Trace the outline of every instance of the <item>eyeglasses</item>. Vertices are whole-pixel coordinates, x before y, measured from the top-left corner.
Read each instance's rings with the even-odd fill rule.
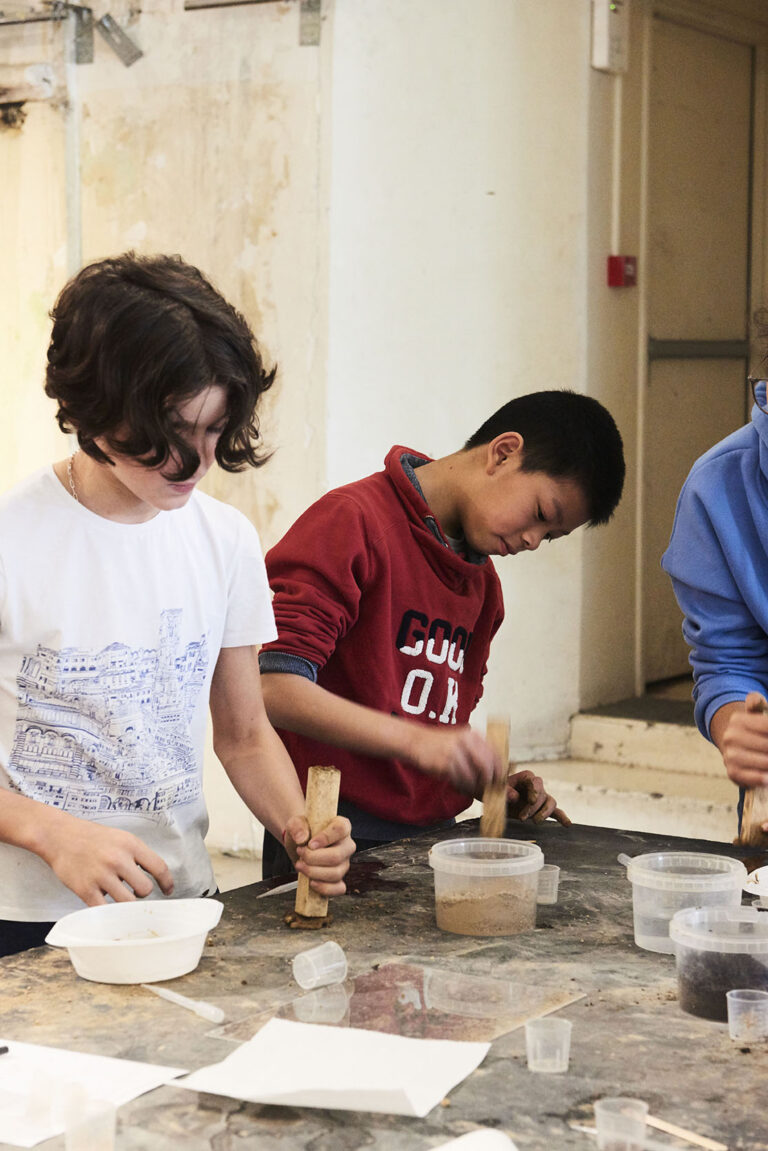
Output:
[[[768,415],[768,398],[765,403],[761,403],[758,398],[756,389],[759,384],[764,384],[768,393],[768,381],[764,378],[748,376],[748,381],[750,385],[754,402],[759,409]]]

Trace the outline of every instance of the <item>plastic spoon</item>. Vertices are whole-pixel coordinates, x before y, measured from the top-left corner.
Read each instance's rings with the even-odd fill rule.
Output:
[[[224,1020],[225,1015],[222,1009],[203,1001],[194,1000],[166,988],[154,985],[140,984],[143,988],[168,1001],[192,1011],[199,1016],[214,1023],[219,1023]]]

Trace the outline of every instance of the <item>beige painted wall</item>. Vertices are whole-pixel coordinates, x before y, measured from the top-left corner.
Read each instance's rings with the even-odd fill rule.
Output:
[[[178,252],[201,267],[250,320],[268,359],[279,363],[279,378],[263,409],[262,426],[267,444],[277,450],[274,459],[258,472],[232,477],[217,473],[205,481],[207,490],[238,505],[252,519],[268,547],[320,490],[325,472],[324,399],[326,242],[322,147],[322,49],[299,46],[299,5],[286,3],[186,12],[172,0],[151,0],[133,20],[127,4],[110,9],[146,54],[128,69],[97,35],[94,63],[71,68],[67,87],[68,28],[60,23],[0,28],[0,67],[53,60],[59,88],[55,102],[29,104],[22,129],[0,131],[0,317],[0,371],[7,418],[0,422],[0,489],[68,450],[42,390],[49,310],[71,267],[107,255],[125,250]],[[206,785],[212,817],[211,839],[228,847],[257,847],[259,833],[210,752]],[[81,216],[68,224],[67,210],[80,197]],[[79,124],[79,149],[71,121],[67,121],[67,100]]]
[[[58,29],[49,23],[0,29],[0,70],[52,60],[61,83],[55,101],[26,104],[26,119],[21,129],[0,129],[0,389],[5,417],[0,422],[0,489],[5,487],[62,452],[64,441],[53,420],[53,407],[39,386],[43,376],[49,323],[47,314],[57,291],[66,277],[65,116],[61,108],[64,70],[64,44]]]
[[[320,49],[298,46],[298,5],[287,3],[186,12],[170,0],[152,0],[134,21],[116,5],[111,10],[146,54],[127,69],[98,35],[95,42],[95,63],[74,68],[75,90],[67,94],[64,61],[68,33],[65,24],[0,28],[0,64],[53,58],[61,88],[57,102],[29,104],[22,129],[0,131],[0,169],[3,173],[0,224],[3,387],[14,403],[14,420],[3,422],[0,485],[6,487],[63,447],[50,433],[49,402],[40,398],[48,329],[47,311],[67,276],[67,244],[79,250],[83,262],[128,249],[178,252],[202,268],[251,321],[268,359],[279,361],[279,379],[264,408],[263,425],[267,442],[277,449],[297,437],[302,447],[302,476],[291,479],[280,451],[266,470],[234,479],[214,476],[209,486],[247,511],[268,543],[275,539],[302,509],[307,489],[317,491],[324,468],[324,443],[314,434],[324,415],[324,300],[325,260],[320,144]],[[80,107],[80,149],[74,163],[80,174],[81,237],[67,230],[66,101],[69,94]]]
[[[247,315],[281,374],[262,414],[264,433],[276,457],[254,476],[210,478],[208,489],[245,510],[268,545],[326,488],[378,468],[390,444],[403,441],[437,454],[455,449],[488,413],[514,394],[549,385],[568,385],[595,395],[613,410],[624,434],[629,466],[627,494],[614,523],[500,565],[509,615],[495,645],[480,716],[505,710],[513,716],[513,754],[545,758],[564,750],[572,711],[632,694],[636,626],[635,513],[641,294],[604,287],[605,258],[614,243],[641,256],[642,26],[651,0],[634,3],[630,72],[620,81],[590,69],[590,0],[324,0],[322,45],[299,46],[297,0],[184,12],[180,0],[150,0],[136,16],[124,0],[111,10],[146,54],[127,69],[98,36],[94,64],[70,68],[67,119],[64,27],[0,28],[0,65],[54,60],[61,86],[59,102],[31,105],[22,131],[0,131],[0,377],[8,417],[0,425],[0,488],[64,450],[41,389],[48,310],[71,265],[125,249],[178,251],[201,266]],[[210,758],[207,786],[214,842],[231,847],[257,846],[258,833]],[[615,163],[617,127],[622,136],[618,168]]]

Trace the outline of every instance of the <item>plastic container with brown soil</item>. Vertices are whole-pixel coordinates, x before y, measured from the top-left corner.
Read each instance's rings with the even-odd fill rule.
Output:
[[[539,871],[543,864],[543,853],[538,846],[506,839],[475,838],[440,841],[429,851],[429,862],[434,871],[436,922],[441,930],[462,935],[485,936],[513,935],[535,928]]]

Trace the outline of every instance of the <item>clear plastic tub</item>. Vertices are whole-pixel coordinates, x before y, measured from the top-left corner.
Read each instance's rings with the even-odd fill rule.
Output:
[[[688,908],[677,912],[670,923],[669,930],[675,953],[680,1007],[689,1014],[725,1022],[728,1016],[726,995],[729,990],[743,988],[768,991],[768,911],[750,907],[729,908]]]
[[[66,947],[75,970],[82,978],[103,983],[126,984],[150,983],[176,978],[194,970],[199,963],[208,932],[218,924],[223,908],[222,902],[209,898],[187,898],[113,903],[85,908],[68,914],[55,923],[45,940],[53,946]]]
[[[637,946],[651,951],[671,954],[675,950],[669,935],[669,922],[676,912],[687,907],[738,907],[741,902],[741,890],[747,874],[745,866],[739,861],[720,855],[690,852],[647,853],[633,858],[619,856],[620,862],[626,863],[628,878],[632,884],[633,898],[634,935]]]
[[[539,846],[505,839],[478,838],[440,841],[429,851],[429,862],[434,871],[436,921],[441,930],[464,935],[483,936],[512,935],[535,928],[539,870],[543,864],[543,854]]]

